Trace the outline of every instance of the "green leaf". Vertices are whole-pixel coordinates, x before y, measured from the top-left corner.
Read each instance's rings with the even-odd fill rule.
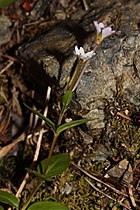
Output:
[[[19,202],[16,196],[8,192],[0,190],[0,202],[11,205],[12,206],[16,208],[17,210],[19,206]]]
[[[65,110],[68,106],[70,102],[72,99],[72,97],[73,95],[71,90],[67,90],[62,98],[62,109]]]
[[[17,0],[0,0],[0,8],[5,7],[15,2]]]
[[[50,127],[51,131],[52,129],[54,133],[56,129],[55,128],[55,124],[48,118],[43,115],[39,112],[33,109],[24,103],[25,106],[32,112],[37,115],[43,120],[44,120],[46,124]]]
[[[31,174],[32,174],[40,179],[40,180],[45,181],[46,180],[46,176],[43,175],[34,170],[27,168],[26,167],[26,171]]]
[[[5,209],[1,206],[0,205],[0,210],[4,210]]]
[[[69,210],[66,206],[60,203],[49,201],[39,201],[41,202],[37,202],[31,205],[27,210]]]
[[[64,153],[56,155],[55,155],[51,157],[48,167],[48,169],[45,176],[46,176],[46,180],[48,180],[48,181],[53,177],[58,175],[67,169],[70,163],[70,157],[68,153]],[[38,167],[38,172],[41,173],[42,173],[43,169],[44,170],[46,162],[47,159],[44,159]]]
[[[59,126],[56,131],[56,132],[58,135],[63,131],[71,128],[79,125],[87,122],[91,120],[92,119],[79,119],[81,120],[77,120],[69,122]]]

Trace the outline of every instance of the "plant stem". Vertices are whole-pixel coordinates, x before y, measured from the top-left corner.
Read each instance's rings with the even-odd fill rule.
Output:
[[[74,73],[71,79],[68,89],[72,91],[74,91],[76,88],[80,80],[81,76],[80,77],[83,68],[86,62],[85,62],[81,59],[79,59],[78,62],[78,64]]]
[[[61,123],[65,112],[66,111],[64,107],[63,107],[60,113],[57,125],[58,127]]]
[[[99,46],[99,44],[96,44],[94,48],[93,49],[94,53],[96,50]]]
[[[84,72],[84,67],[86,63],[87,62],[85,62],[81,59],[79,59],[78,62],[78,64],[74,73],[71,79],[70,83],[68,87],[68,90],[74,91],[79,83],[80,80]],[[46,163],[43,173],[43,175],[46,175],[47,169],[48,171],[48,166],[53,153],[56,142],[58,138],[58,134],[56,133],[54,133],[53,141],[52,142],[48,157]],[[21,210],[25,210],[29,204],[36,192],[42,184],[44,182],[39,180],[37,186],[36,185],[34,189],[33,189],[26,202],[23,206]],[[57,125],[58,126],[61,124],[64,114],[66,110],[64,107],[63,107],[59,116],[58,122]],[[94,52],[98,46],[96,45],[94,49]]]
[[[53,139],[49,153],[46,163],[43,173],[43,175],[45,175],[47,171],[49,162],[51,158],[52,154],[54,150],[55,145],[58,138],[58,134],[56,133],[54,133],[54,135]]]
[[[54,133],[53,141],[52,142],[48,157],[46,163],[43,173],[43,175],[45,175],[47,171],[49,162],[51,158],[55,145],[58,138],[58,134],[56,133]],[[23,207],[22,208],[21,210],[25,210],[29,204],[34,195],[41,185],[42,185],[43,181],[39,181],[39,182],[32,191]]]
[[[21,210],[25,210],[28,206],[31,200],[36,192],[39,188],[43,182],[44,181],[39,181],[39,182],[32,191],[28,198],[26,202],[21,209]]]

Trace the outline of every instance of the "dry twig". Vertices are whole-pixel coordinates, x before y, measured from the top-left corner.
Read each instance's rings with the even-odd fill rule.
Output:
[[[89,8],[88,4],[86,0],[82,0],[84,7],[84,8],[86,11],[90,9]]]
[[[128,188],[128,190],[130,197],[131,202],[134,207],[136,207],[137,206],[133,195],[133,192],[132,187],[133,189],[132,185],[129,185]]]
[[[7,66],[3,68],[0,72],[0,76],[1,75],[11,67],[14,63],[15,62],[11,61],[7,64]]]
[[[21,63],[17,58],[7,54],[2,54],[1,56],[10,60],[16,63]]]
[[[1,149],[0,150],[0,159],[7,155],[8,152],[15,147],[16,144],[21,141],[24,141],[25,137],[25,135],[23,132],[20,136],[11,143],[9,145],[5,146]]]
[[[133,120],[129,117],[120,112],[117,112],[117,115],[127,120],[131,121]]]
[[[115,192],[126,197],[129,197],[127,194],[123,193],[117,189],[110,185],[106,183],[92,174],[91,174],[80,167],[73,163],[71,164],[74,166],[86,175],[92,179],[93,179],[98,182],[113,190]]]
[[[38,158],[41,145],[43,135],[44,131],[44,129],[43,127],[40,131],[37,144],[35,154],[33,160],[34,163]],[[26,175],[19,188],[16,194],[16,197],[19,197],[25,185],[27,180],[29,177],[29,173],[26,173]],[[48,87],[46,98],[47,103],[50,99],[50,95],[51,89],[52,88]],[[47,105],[44,111],[44,116],[47,117],[48,109],[48,102]],[[45,124],[43,120],[42,123],[43,126]]]
[[[40,149],[42,140],[44,128],[42,127],[42,129],[40,130],[40,134],[39,135],[37,144],[35,153],[33,161],[35,161],[33,162],[37,161],[39,154]],[[49,99],[50,101],[50,95],[51,89],[52,88],[48,87],[46,99],[47,103],[48,104]],[[49,106],[47,105],[44,111],[44,116],[47,117],[48,109],[48,107]],[[44,125],[45,123],[46,122],[42,121],[42,126]]]
[[[95,186],[94,187],[93,183],[91,183],[87,178],[83,178],[90,184],[90,186],[94,189],[108,198],[116,202],[116,203],[120,203],[119,204],[127,209],[131,210],[131,208],[130,208],[122,203],[123,202],[119,201],[108,195],[99,189]]]

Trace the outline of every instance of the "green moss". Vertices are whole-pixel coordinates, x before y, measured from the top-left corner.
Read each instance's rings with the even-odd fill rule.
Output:
[[[94,142],[94,145],[86,145],[83,140],[79,135],[78,132],[76,134],[74,129],[70,129],[72,133],[68,132],[69,136],[67,135],[65,139],[61,141],[63,147],[68,149],[71,155],[71,160],[76,163],[80,162],[81,167],[90,172],[92,172],[100,175],[104,175],[104,169],[111,165],[110,163],[110,159],[117,158],[116,160],[129,159],[130,163],[135,161],[139,157],[140,145],[139,147],[140,133],[140,128],[129,121],[117,116],[115,116],[110,119],[110,123],[111,131],[110,129],[111,138],[104,137],[104,146],[110,149],[106,151],[99,148],[101,148],[98,142]],[[45,183],[36,194],[36,195],[33,201],[40,200],[46,200],[50,196],[57,201],[65,203],[69,208],[71,210],[100,210],[101,207],[107,210],[111,210],[114,205],[116,209],[121,210],[123,206],[120,206],[113,201],[108,199],[103,195],[92,188],[85,180],[83,174],[79,172],[71,165],[68,170],[60,176],[55,178],[53,182]],[[93,180],[90,181],[97,187],[107,194],[110,195],[117,200],[118,199],[118,195],[108,189],[106,190],[104,186],[99,184]],[[103,153],[105,153],[104,160],[97,159],[97,156],[103,156]]]
[[[114,134],[115,132],[115,140],[114,144],[112,141],[113,148],[112,149],[120,152],[122,156],[122,158],[126,158],[126,156],[131,157],[137,156],[139,148],[140,132],[140,130],[138,126],[136,126],[129,121],[124,120],[119,118],[115,118],[117,119],[113,119],[112,123],[113,129]]]

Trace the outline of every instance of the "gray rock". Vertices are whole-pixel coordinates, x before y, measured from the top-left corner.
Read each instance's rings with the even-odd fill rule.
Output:
[[[76,90],[77,98],[78,103],[81,105],[81,109],[78,113],[83,117],[92,118],[93,120],[88,123],[90,129],[99,129],[104,128],[105,124],[104,120],[105,116],[105,111],[106,102],[116,101],[117,94],[121,95],[122,99],[127,101],[135,105],[140,105],[140,63],[139,65],[140,50],[139,17],[139,13],[140,5],[138,1],[131,1],[127,4],[123,3],[118,3],[117,1],[110,7],[104,4],[103,8],[93,8],[93,14],[91,11],[89,15],[85,16],[79,24],[80,27],[83,27],[83,31],[87,30],[88,36],[80,37],[81,32],[79,31],[79,35],[80,39],[79,40],[77,35],[66,27],[59,26],[43,34],[33,41],[22,46],[19,52],[21,57],[26,60],[30,58],[35,59],[39,64],[43,63],[44,70],[52,77],[60,78],[59,86],[63,87],[68,76],[72,70],[75,63],[76,57],[72,52],[77,42],[84,47],[85,51],[89,51],[94,46],[96,33],[95,28],[93,24],[93,20],[103,21],[107,25],[113,25],[117,30],[116,35],[106,38],[98,48],[94,57],[90,59],[85,67],[85,72]],[[75,26],[74,30],[79,29]],[[82,42],[79,41],[82,38]],[[82,110],[88,110],[85,112]]]
[[[7,16],[3,15],[1,15],[0,18],[0,46],[9,42],[11,38],[11,32],[9,27],[12,25],[11,21]]]
[[[140,36],[139,32],[135,32],[124,39],[117,38],[117,42],[112,46],[107,49],[102,48],[98,49],[97,55],[90,60],[85,70],[85,73],[82,78],[76,92],[77,94],[78,100],[82,107],[82,109],[87,109],[91,110],[83,117],[89,117],[94,119],[99,118],[94,121],[88,122],[92,128],[104,128],[104,115],[105,101],[115,100],[115,94],[118,90],[117,89],[117,82],[119,77],[121,84],[122,98],[124,98],[134,105],[140,105],[140,70],[138,61],[140,56],[139,46],[140,40]]]
[[[100,128],[104,128],[105,124],[104,123],[105,114],[104,110],[107,102],[116,101],[117,94],[121,94],[122,100],[126,100],[131,103],[135,105],[140,105],[140,68],[139,64],[140,50],[140,36],[138,28],[139,14],[140,5],[137,1],[133,2],[132,1],[128,4],[122,7],[122,8],[118,31],[120,34],[110,37],[103,41],[97,52],[96,56],[91,59],[88,63],[85,69],[85,74],[84,74],[76,91],[77,95],[78,101],[81,105],[81,109],[82,117],[91,118],[96,120],[88,122],[90,129]],[[103,12],[102,21],[108,23],[116,12],[115,7]],[[86,39],[84,48],[90,49],[91,45],[94,41],[93,34]],[[88,110],[87,114],[83,114],[82,110]],[[86,21],[84,20],[82,24],[86,27]]]

